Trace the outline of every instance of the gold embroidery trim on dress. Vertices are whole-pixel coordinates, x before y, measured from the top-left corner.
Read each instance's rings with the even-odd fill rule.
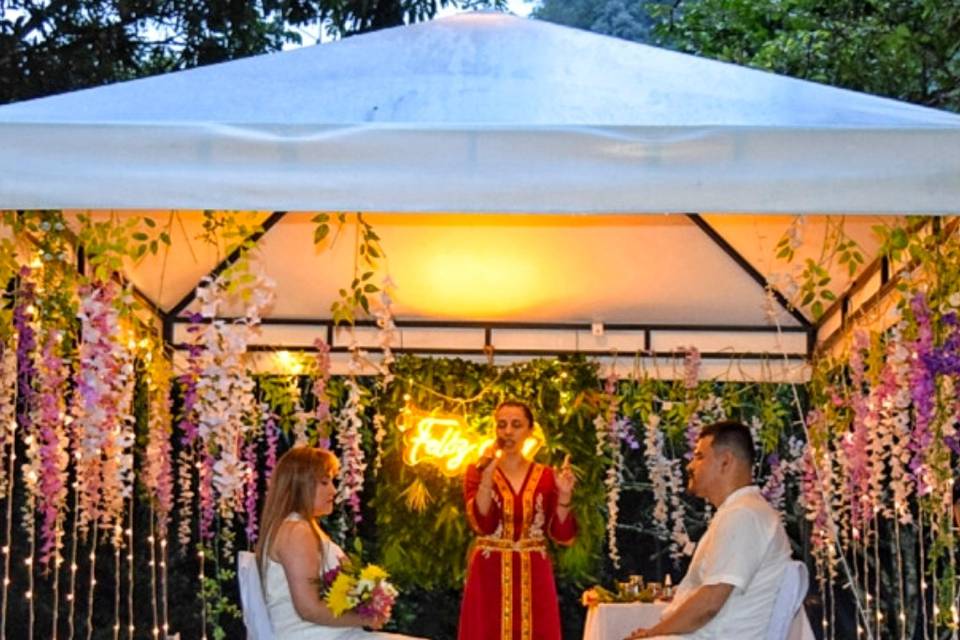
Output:
[[[479,549],[486,550],[522,552],[546,552],[546,541],[542,538],[534,538],[532,539],[524,538],[514,541],[492,536],[484,536],[475,539],[475,547]]]
[[[530,553],[521,553],[521,583],[520,587],[521,597],[521,640],[530,640],[532,636],[532,589]],[[534,515],[533,510],[534,498],[544,469],[542,465],[534,463],[522,495],[523,517],[521,536],[527,536]]]
[[[512,640],[513,596],[513,552],[501,552],[501,559],[501,640]],[[495,474],[494,479],[503,502],[502,509],[502,521],[504,526],[502,535],[503,539],[512,542],[514,531],[514,503],[512,490],[503,478]]]

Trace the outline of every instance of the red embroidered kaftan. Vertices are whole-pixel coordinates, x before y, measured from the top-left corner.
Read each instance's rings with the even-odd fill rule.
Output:
[[[577,532],[577,523],[571,512],[562,523],[556,517],[557,489],[554,474],[550,467],[532,463],[519,490],[515,492],[501,470],[494,471],[494,488],[491,508],[485,517],[476,508],[475,500],[481,476],[475,465],[469,466],[465,480],[466,510],[471,526],[478,535],[469,552],[467,576],[460,616],[458,640],[561,640],[561,631],[555,582],[546,544],[547,535],[559,544],[571,544]]]

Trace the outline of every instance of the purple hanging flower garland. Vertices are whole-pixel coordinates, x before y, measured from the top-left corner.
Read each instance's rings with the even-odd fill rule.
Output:
[[[19,273],[19,283],[13,315],[13,321],[17,339],[17,392],[19,399],[16,414],[17,433],[22,434],[22,439],[25,444],[25,455],[26,461],[21,467],[26,499],[26,503],[22,513],[25,531],[33,531],[35,523],[35,510],[39,492],[39,480],[41,468],[35,419],[36,415],[37,392],[34,384],[40,378],[36,365],[37,335],[36,285],[33,279],[35,274],[29,267],[24,266]],[[9,453],[14,456],[15,450],[12,446]]]
[[[922,497],[929,494],[932,489],[931,471],[926,460],[929,449],[933,442],[932,424],[935,416],[936,387],[934,373],[928,366],[934,359],[931,313],[925,297],[922,293],[916,292],[910,301],[910,306],[916,326],[917,335],[910,345],[911,357],[908,377],[914,411],[914,424],[909,448],[911,452],[909,467],[918,495]]]
[[[203,372],[202,346],[199,342],[199,334],[203,327],[201,323],[202,318],[198,313],[190,316],[191,322],[187,330],[193,337],[193,341],[187,345],[186,371],[178,377],[182,390],[182,403],[180,419],[177,426],[181,434],[180,441],[181,447],[177,460],[177,481],[178,527],[177,536],[181,551],[189,547],[192,534],[195,493],[193,487],[193,480],[198,462],[198,440],[199,434],[196,415],[197,393],[197,383]]]
[[[277,463],[278,446],[280,433],[276,423],[276,417],[271,410],[267,403],[261,403],[261,410],[260,414],[262,418],[264,431],[266,439],[266,448],[264,464],[264,483],[269,484],[272,475]]]

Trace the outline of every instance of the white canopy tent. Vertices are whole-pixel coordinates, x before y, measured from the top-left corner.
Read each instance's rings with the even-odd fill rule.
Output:
[[[3,206],[14,208],[140,208],[310,210],[316,209],[419,212],[625,213],[691,211],[866,213],[951,213],[960,201],[960,116],[711,61],[538,21],[482,12],[372,33],[336,42],[0,107],[0,194]]]
[[[482,12],[368,34],[341,41],[0,107],[0,207],[175,211],[179,230],[170,254],[130,266],[128,274],[165,320],[168,338],[178,342],[178,318],[191,309],[190,291],[219,261],[190,244],[201,224],[198,209],[371,212],[399,286],[396,309],[406,350],[479,356],[490,345],[507,359],[562,352],[670,354],[690,344],[715,357],[718,375],[735,354],[753,362],[753,375],[770,366],[763,354],[789,356],[775,376],[793,379],[821,330],[805,315],[764,294],[776,242],[790,222],[785,213],[871,214],[849,220],[847,229],[869,253],[877,249],[869,230],[877,215],[955,212],[960,198],[960,116],[689,56],[533,20]],[[265,346],[305,347],[318,326],[329,326],[329,304],[346,281],[351,255],[342,247],[320,254],[312,247],[308,213],[262,215],[271,228],[260,241],[262,261],[279,283],[279,301],[265,330]],[[825,221],[812,216],[801,256],[815,254]],[[439,271],[449,276],[446,290],[425,276]],[[488,277],[493,264],[503,266],[503,280]],[[675,217],[618,214],[687,212]],[[886,280],[878,276],[867,289],[878,291]],[[592,335],[594,322],[607,326],[602,336]],[[532,267],[517,260],[537,255]]]

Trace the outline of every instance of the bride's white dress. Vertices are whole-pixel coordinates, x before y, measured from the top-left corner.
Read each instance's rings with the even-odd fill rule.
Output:
[[[400,640],[411,637],[381,632],[368,632],[356,627],[330,627],[316,624],[302,619],[296,612],[282,565],[272,560],[267,556],[264,577],[266,603],[276,640]],[[321,571],[326,572],[338,566],[345,555],[341,548],[325,535],[322,541]],[[292,513],[288,520],[300,520],[298,515]]]

